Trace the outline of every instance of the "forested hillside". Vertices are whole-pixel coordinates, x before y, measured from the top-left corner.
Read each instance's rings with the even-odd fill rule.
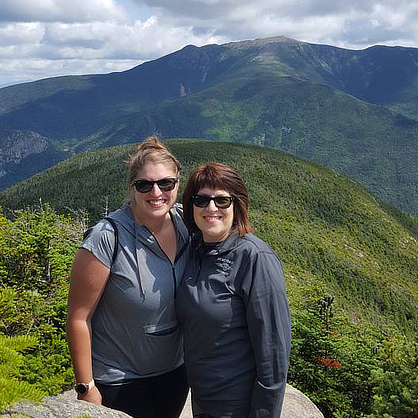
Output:
[[[250,217],[256,233],[273,247],[283,262],[293,321],[293,347],[289,382],[307,394],[321,409],[328,418],[381,418],[410,418],[418,416],[417,385],[418,381],[416,340],[418,333],[418,220],[378,200],[360,185],[338,173],[293,156],[261,147],[203,141],[173,140],[166,143],[183,164],[182,187],[190,169],[198,163],[211,160],[227,163],[237,169],[247,184],[251,199]],[[133,146],[120,146],[92,152],[82,153],[0,194],[4,215],[12,216],[11,209],[49,204],[50,232],[64,222],[52,212],[67,213],[66,217],[80,219],[71,211],[85,209],[89,214],[89,224],[95,223],[106,211],[116,209],[126,197],[126,159]],[[38,233],[35,226],[45,215],[38,209],[38,222],[27,220],[27,215],[14,213],[14,221],[2,218],[0,234],[0,276],[7,289],[29,290],[46,296],[40,307],[51,297],[50,327],[47,334],[41,322],[30,329],[48,341],[49,358],[41,347],[22,366],[19,378],[26,378],[25,368],[42,375],[42,355],[51,365],[55,361],[62,362],[62,372],[56,371],[55,382],[69,382],[68,355],[63,352],[62,329],[65,313],[63,302],[70,255],[60,262],[56,258],[63,250],[47,238],[46,228]],[[51,287],[42,279],[32,280],[40,270],[29,271],[26,262],[61,266],[57,279],[58,299],[50,295]],[[79,226],[63,234],[74,238],[67,251],[74,251],[83,229]],[[13,335],[9,323],[16,317],[2,315],[0,332]],[[17,305],[18,296],[11,294],[10,306]],[[11,266],[19,262],[22,267],[9,273]],[[17,249],[15,242],[27,239],[26,243]],[[29,317],[35,307],[24,310]],[[38,384],[46,388],[45,376]],[[45,246],[53,251],[46,254]]]
[[[252,205],[251,217],[257,232],[273,246],[297,277],[314,277],[337,293],[342,294],[353,308],[360,305],[370,313],[385,317],[390,322],[394,321],[405,330],[418,332],[418,312],[415,307],[418,300],[417,220],[378,201],[361,186],[335,172],[280,152],[259,147],[197,141],[167,141],[184,166],[183,182],[192,166],[204,160],[222,161],[235,167],[243,176],[249,188]],[[83,209],[89,213],[91,223],[97,221],[105,211],[117,208],[127,196],[125,159],[133,146],[121,146],[78,155],[0,194],[3,207],[15,209],[47,201],[53,208],[62,212],[72,209]]]

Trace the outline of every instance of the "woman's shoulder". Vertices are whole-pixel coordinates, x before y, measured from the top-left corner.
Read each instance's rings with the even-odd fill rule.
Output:
[[[256,236],[249,232],[239,239],[239,243],[235,249],[240,252],[244,259],[253,262],[274,259],[279,260],[278,254],[273,250],[271,246],[260,238]]]
[[[94,239],[102,239],[106,237],[111,236],[115,234],[114,227],[115,223],[107,218],[102,218],[94,225],[87,230],[84,235],[84,241]]]
[[[264,241],[260,238],[251,233],[246,233],[240,240],[244,246],[251,250],[255,252],[271,252],[273,251],[271,247]]]

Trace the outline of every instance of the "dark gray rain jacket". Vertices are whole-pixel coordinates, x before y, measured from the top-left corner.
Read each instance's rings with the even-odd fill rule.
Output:
[[[183,331],[187,373],[195,403],[207,414],[221,417],[252,418],[278,418],[281,413],[285,390],[290,352],[291,326],[283,272],[280,261],[274,251],[264,242],[250,233],[241,238],[233,234],[225,241],[214,245],[204,244],[200,239],[192,243],[191,258],[186,269],[185,278],[180,284],[177,294],[176,307]]]

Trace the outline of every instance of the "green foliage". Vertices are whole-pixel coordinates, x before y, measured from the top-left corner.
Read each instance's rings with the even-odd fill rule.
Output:
[[[34,211],[17,210],[14,214],[15,222],[2,226],[3,246],[0,258],[0,268],[2,283],[8,286],[17,286],[22,290],[35,290],[46,294],[54,289],[64,272],[68,272],[68,269],[72,262],[74,251],[74,243],[79,237],[80,230],[74,229],[74,225],[63,217],[58,217],[46,204],[45,209]]]
[[[2,285],[0,289],[0,333],[15,338],[19,335],[29,335],[37,337],[39,344],[19,361],[19,366],[14,372],[15,377],[44,391],[49,394],[58,394],[62,388],[71,384],[73,377],[68,349],[66,341],[65,328],[69,270],[86,224],[84,217],[80,215],[65,216],[56,214],[48,205],[32,210],[15,210],[11,221],[0,215],[0,278]]]
[[[418,346],[401,339],[395,340],[391,338],[383,345],[381,357],[383,365],[382,368],[372,371],[372,378],[373,396],[372,409],[373,413],[367,416],[367,418],[378,418],[382,417],[391,418],[418,418]]]
[[[355,325],[337,305],[336,313],[332,312],[333,298],[323,297],[315,302],[312,294],[310,299],[306,301],[305,310],[302,306],[292,309],[292,344],[291,363],[289,373],[289,382],[297,387],[314,401],[327,418],[355,418],[359,417],[370,418],[418,418],[418,389],[417,346],[403,337],[394,329],[390,335],[365,322]]]
[[[0,376],[5,377],[10,377],[20,364],[22,357],[19,353],[23,351],[36,345],[37,341],[36,338],[28,336],[21,336],[7,337],[0,334],[0,356],[1,360],[0,367]]]
[[[18,336],[8,337],[0,334],[0,413],[17,401],[24,399],[35,401],[41,401],[45,395],[41,390],[26,382],[17,380],[15,376],[19,368],[25,360],[21,353],[33,347],[37,344],[37,339],[30,336]]]
[[[8,407],[15,403],[24,399],[32,401],[41,402],[45,395],[45,393],[24,381],[20,381],[0,378],[0,412],[7,410]]]

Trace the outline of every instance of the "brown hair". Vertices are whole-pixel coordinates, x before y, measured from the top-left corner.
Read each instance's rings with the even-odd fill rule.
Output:
[[[143,169],[144,165],[150,162],[157,164],[164,164],[171,165],[176,172],[177,176],[181,170],[181,165],[180,163],[162,142],[158,135],[154,134],[141,142],[134,153],[130,155],[127,161],[128,167],[128,187],[131,188],[133,182],[134,182],[139,171]]]
[[[184,220],[190,232],[191,233],[200,231],[194,221],[192,197],[198,193],[202,188],[207,187],[214,189],[222,189],[229,192],[235,199],[233,204],[234,216],[231,232],[236,233],[242,236],[247,233],[252,232],[252,228],[248,218],[249,199],[247,190],[242,180],[234,169],[228,166],[220,163],[210,162],[194,168],[190,174],[183,193],[183,202]]]

